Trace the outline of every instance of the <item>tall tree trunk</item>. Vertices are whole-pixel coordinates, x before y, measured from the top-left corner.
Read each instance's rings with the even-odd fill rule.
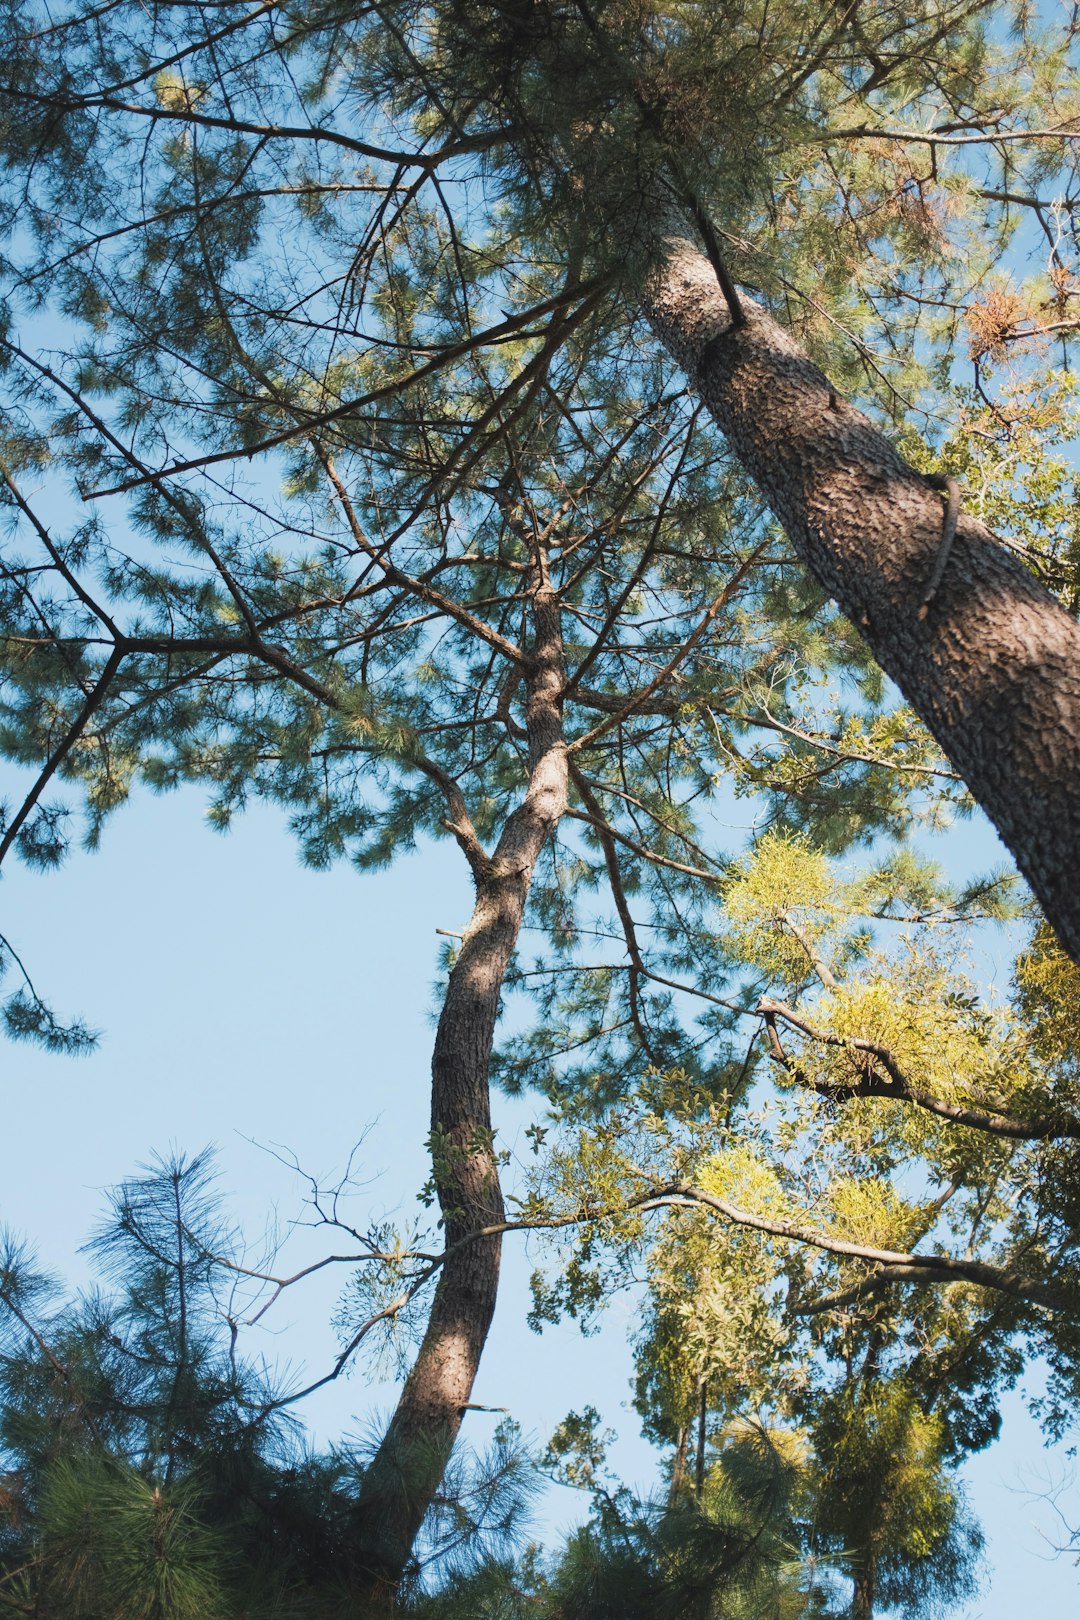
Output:
[[[695,1460],[695,1494],[698,1500],[701,1500],[704,1490],[706,1466],[707,1412],[707,1384],[703,1378],[699,1392],[699,1402],[696,1459]]]
[[[668,1497],[668,1506],[672,1507],[677,1503],[686,1485],[690,1434],[690,1422],[680,1426],[677,1432],[676,1447],[672,1463],[672,1469]]]
[[[873,1620],[876,1592],[877,1558],[872,1551],[868,1550],[860,1556],[853,1571],[853,1593],[851,1609],[851,1620]]]
[[[709,259],[675,230],[659,244],[642,302],[654,331],[690,378],[742,464],[786,530],[801,560],[861,631],[881,665],[927,725],[999,831],[1070,956],[1080,961],[1080,627],[985,527],[961,511],[954,544],[925,619],[919,611],[942,539],[944,502],[865,416],[837,396],[824,375],[761,306],[744,299],[746,324],[735,328]]]
[[[568,772],[562,725],[563,663],[559,601],[546,583],[533,600],[534,643],[526,679],[529,780],[523,802],[507,819],[493,855],[473,858],[476,902],[447,986],[433,1051],[431,1123],[434,1176],[443,1219],[445,1253],[424,1337],[384,1439],[364,1475],[357,1506],[357,1559],[365,1615],[390,1611],[419,1528],[443,1477],[471,1393],[496,1303],[501,1247],[499,1235],[473,1239],[472,1234],[505,1219],[491,1127],[489,1069],[500,996],[508,964],[518,938],[534,865],[566,807]]]

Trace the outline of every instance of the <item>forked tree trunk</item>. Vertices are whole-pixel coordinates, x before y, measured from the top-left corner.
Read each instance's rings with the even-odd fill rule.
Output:
[[[562,727],[563,666],[559,601],[546,585],[534,600],[534,644],[525,685],[530,777],[522,804],[508,817],[493,856],[474,861],[476,903],[448,982],[433,1051],[431,1112],[434,1174],[443,1218],[446,1259],[437,1282],[425,1335],[386,1434],[363,1479],[357,1506],[357,1557],[364,1614],[389,1612],[423,1519],[439,1487],[470,1397],[496,1302],[501,1246],[499,1235],[472,1240],[472,1234],[505,1219],[491,1129],[489,1068],[500,996],[509,962],[518,938],[535,862],[566,808],[568,771]]]
[[[948,563],[925,620],[918,615],[942,535],[944,497],[911,468],[865,416],[838,397],[825,376],[762,307],[745,299],[746,325],[734,328],[710,261],[684,236],[675,231],[660,243],[644,296],[644,309],[655,332],[690,378],[742,464],[785,529],[802,561],[860,630],[882,666],[935,737],[1001,834],[1071,957],[1080,957],[1080,627],[1019,562],[975,519],[962,511]]]

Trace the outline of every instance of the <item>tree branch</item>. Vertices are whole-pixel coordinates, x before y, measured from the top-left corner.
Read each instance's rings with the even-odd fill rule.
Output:
[[[870,1262],[885,1268],[915,1268],[924,1275],[920,1280],[940,1282],[967,1281],[1005,1293],[1055,1311],[1080,1315],[1078,1304],[1064,1300],[1056,1290],[1040,1282],[987,1263],[927,1253],[894,1251],[852,1242],[789,1222],[752,1214],[687,1182],[677,1181],[650,1194],[639,1207],[648,1207],[658,1201],[709,1208],[731,1223],[847,1258]]]
[[[910,1081],[888,1048],[862,1039],[837,1036],[810,1023],[784,1003],[762,997],[755,1008],[763,1018],[769,1033],[771,1054],[799,1085],[841,1102],[859,1096],[907,1101],[946,1120],[1000,1136],[1023,1140],[1080,1139],[1080,1123],[1020,1121],[988,1109],[966,1107],[938,1098]],[[774,1026],[778,1017],[817,1043],[843,1049],[863,1056],[863,1079],[851,1082],[828,1082],[813,1079],[785,1053]],[[874,1063],[880,1063],[889,1078],[885,1079],[874,1072]]]
[[[159,481],[190,471],[200,471],[210,466],[240,459],[246,460],[353,415],[361,409],[409,389],[454,361],[480,348],[522,336],[532,321],[600,290],[608,284],[608,277],[598,277],[562,290],[525,311],[444,348],[436,355],[401,378],[394,379],[325,411],[306,412],[305,418],[248,446],[239,446],[173,463],[154,472],[144,471],[116,485],[89,490],[83,497],[87,501],[129,491],[145,483]]]
[[[633,714],[641,703],[647,700],[664,685],[702,638],[721,609],[729,602],[753,564],[772,543],[772,537],[768,536],[744,559],[705,613],[694,630],[652,681],[606,720],[570,744],[570,750],[576,752],[590,746],[619,723]]]
[[[81,710],[50,757],[0,840],[0,864],[4,859],[51,778],[79,738],[103,699],[124,656],[123,646],[117,646],[110,654],[97,682],[86,698]]]

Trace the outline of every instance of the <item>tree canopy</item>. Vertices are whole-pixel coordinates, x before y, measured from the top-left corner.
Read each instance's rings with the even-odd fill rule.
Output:
[[[22,1264],[9,1267],[11,1412],[47,1363],[87,1446],[43,1454],[19,1431],[4,1445],[46,1537],[29,1567],[16,1520],[0,1601],[91,1614],[139,1538],[93,1530],[78,1594],[49,1562],[90,1492],[110,1525],[167,1511],[199,1597],[161,1596],[157,1614],[210,1613],[215,1546],[256,1532],[210,1511],[214,1418],[184,1452],[177,1403],[228,1387],[227,1461],[322,1494],[318,1536],[334,1535],[335,1599],[370,1613],[404,1600],[452,1458],[496,1300],[502,1235],[537,1227],[557,1234],[534,1314],[590,1313],[618,1279],[645,1276],[638,1401],[648,1430],[671,1451],[668,1497],[648,1505],[596,1488],[594,1518],[551,1569],[484,1563],[488,1604],[542,1601],[556,1614],[672,1613],[833,1613],[837,1587],[804,1579],[807,1556],[852,1576],[854,1615],[946,1602],[968,1590],[977,1541],[954,1483],[958,1461],[997,1432],[996,1400],[1031,1352],[1049,1357],[1054,1421],[1070,1422],[1077,1308],[1075,961],[1080,960],[1080,650],[1070,337],[1078,323],[1076,22],[1070,14],[982,3],[693,5],[541,0],[39,7],[9,0],[0,120],[4,247],[0,744],[24,786],[4,815],[0,853],[44,868],[64,860],[76,815],[91,847],[136,786],[202,785],[220,828],[257,797],[283,807],[306,862],[377,869],[423,839],[448,840],[469,866],[476,907],[446,959],[433,1053],[429,1199],[442,1231],[433,1249],[367,1231],[343,1309],[345,1364],[388,1322],[419,1312],[418,1352],[375,1454],[295,1470],[240,1368],[154,1337],[155,1288],[185,1295],[188,1233],[208,1271],[227,1262],[198,1213],[172,1216],[180,1257],[122,1214],[123,1284],[146,1348],[101,1371],[112,1329],[103,1315],[39,1321]],[[954,884],[918,836],[972,807],[988,809],[1045,911],[1005,997],[984,993],[962,962],[974,924],[1037,913],[1009,870]],[[92,1047],[90,1028],[51,1009],[8,944],[7,1029],[70,1053]],[[535,1177],[504,1192],[490,1086],[537,1097]],[[153,1435],[112,1430],[138,1366],[154,1370]],[[557,1466],[596,1469],[591,1424],[576,1414]],[[153,1211],[191,1175],[176,1166],[143,1191]],[[726,823],[734,800],[755,818],[750,844]],[[510,1439],[490,1478],[517,1479]]]

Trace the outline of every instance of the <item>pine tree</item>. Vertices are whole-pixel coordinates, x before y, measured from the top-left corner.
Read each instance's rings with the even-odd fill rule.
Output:
[[[186,1620],[235,1614],[240,1602],[263,1614],[298,1588],[304,1603],[277,1613],[339,1613],[351,1572],[341,1531],[358,1468],[354,1458],[308,1458],[298,1444],[263,1368],[238,1356],[235,1331],[218,1304],[223,1285],[235,1283],[231,1234],[222,1219],[206,1156],[162,1162],[114,1191],[106,1219],[93,1244],[106,1286],[82,1299],[57,1299],[57,1287],[38,1273],[28,1252],[9,1242],[0,1265],[0,1444],[8,1497],[0,1531],[0,1612],[88,1620],[106,1613],[120,1620]]]
[[[996,285],[1016,219],[1046,222],[1045,189],[1071,173],[1074,29],[1049,35],[1024,11],[1002,41],[987,7],[882,4],[823,23],[819,7],[714,6],[685,13],[616,4],[331,4],[297,8],[120,7],[49,20],[9,5],[2,153],[8,166],[3,503],[15,531],[1,579],[5,755],[36,772],[0,843],[38,865],[63,858],[70,801],[48,797],[63,780],[82,793],[90,842],[135,784],[209,783],[221,826],[254,794],[284,804],[307,860],[378,866],[422,836],[452,837],[473,875],[477,902],[447,972],[432,1068],[432,1190],[445,1230],[426,1335],[390,1429],[352,1504],[349,1534],[373,1603],[390,1603],[459,1431],[494,1305],[504,1213],[488,1079],[597,1108],[651,1072],[680,1071],[714,1097],[746,1095],[762,1026],[785,1054],[797,1023],[740,995],[747,953],[726,938],[720,908],[733,860],[708,801],[723,784],[760,795],[775,823],[829,853],[893,830],[912,804],[934,814],[963,791],[932,739],[883,686],[873,651],[1001,826],[1068,950],[1077,954],[1076,628],[1045,589],[963,509],[954,545],[942,535],[953,500],[901,460],[877,429],[953,402],[944,383],[964,298],[985,359],[1075,323],[1070,233],[1062,221],[1047,276],[1014,293]],[[10,1030],[78,1049],[88,1032],[54,1018],[28,981],[5,1005]],[[537,1028],[493,1054],[500,995],[511,987],[537,991]],[[930,878],[899,861],[879,877],[883,908],[931,906]],[[1060,1106],[1017,1122],[1052,1156],[1071,1129],[1071,1093]],[[944,905],[947,920],[1008,906],[997,878]],[[824,1067],[809,1090],[849,1105],[853,1082]],[[1054,1284],[1049,1248],[1019,1284],[1026,1300]],[[515,957],[527,914],[547,942],[532,966]],[[611,963],[591,945],[596,930],[617,940]],[[1064,1244],[1073,1227],[1063,1196],[1054,1214]],[[809,577],[763,508],[779,515]]]

